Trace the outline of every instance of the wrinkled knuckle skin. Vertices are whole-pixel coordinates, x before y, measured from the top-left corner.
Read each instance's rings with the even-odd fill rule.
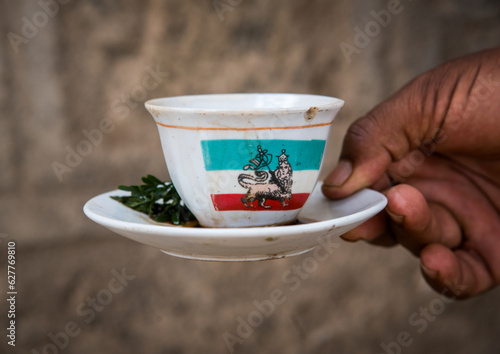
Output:
[[[357,144],[361,144],[366,141],[371,139],[369,138],[375,134],[377,130],[378,125],[376,120],[373,115],[369,114],[353,123],[348,130],[346,137],[349,141],[351,143]]]

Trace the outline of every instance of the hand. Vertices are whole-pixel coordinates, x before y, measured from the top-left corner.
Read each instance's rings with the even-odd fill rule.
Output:
[[[327,196],[334,199],[345,197],[360,189],[368,187],[383,191],[389,202],[385,211],[343,236],[345,240],[355,241],[361,239],[381,245],[401,244],[421,259],[421,267],[425,278],[434,289],[462,298],[473,296],[500,283],[500,48],[478,53],[446,63],[416,78],[397,93],[354,123],[348,130],[338,165],[324,181],[323,192]]]

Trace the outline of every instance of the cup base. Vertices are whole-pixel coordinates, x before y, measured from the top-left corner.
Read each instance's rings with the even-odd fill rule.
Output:
[[[271,227],[286,226],[290,226],[295,225],[303,223],[299,221],[297,217],[295,219],[287,221],[277,223],[262,225],[240,226],[212,226],[204,225],[200,223],[196,226],[194,227],[200,227],[209,229],[226,228],[239,228],[243,229],[260,228]]]

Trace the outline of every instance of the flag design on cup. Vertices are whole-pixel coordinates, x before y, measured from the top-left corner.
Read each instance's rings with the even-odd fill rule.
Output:
[[[247,140],[241,139],[227,140],[202,140],[201,144],[204,162],[208,177],[208,181],[211,199],[216,210],[221,211],[252,210],[259,211],[274,210],[291,210],[300,209],[305,203],[316,182],[323,156],[326,140]]]

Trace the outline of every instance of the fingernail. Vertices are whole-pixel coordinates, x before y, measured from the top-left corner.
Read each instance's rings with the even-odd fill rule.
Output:
[[[392,212],[387,209],[386,210],[387,213],[395,223],[399,224],[403,224],[404,222],[404,216],[402,215],[398,215]]]
[[[431,278],[435,278],[438,272],[438,271],[428,268],[423,264],[421,264],[421,268],[424,273],[429,277]]]
[[[352,163],[348,160],[343,159],[339,161],[338,165],[336,167],[325,180],[324,184],[328,186],[339,187],[345,183],[352,173]]]

